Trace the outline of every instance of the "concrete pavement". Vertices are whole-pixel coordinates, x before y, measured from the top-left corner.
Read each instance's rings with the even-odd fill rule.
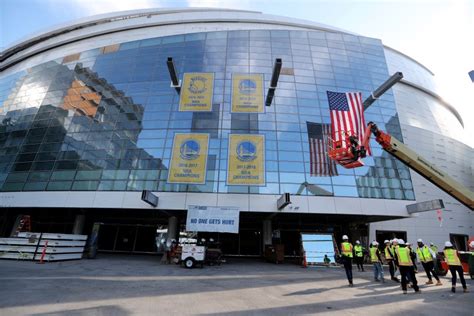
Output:
[[[253,260],[231,259],[224,265],[190,270],[173,265],[163,265],[159,263],[159,257],[99,255],[99,259],[40,264],[18,261],[0,261],[0,315],[222,315],[305,315],[309,314],[336,315],[365,315],[369,314],[398,315],[405,313],[409,315],[471,315],[474,307],[474,292],[463,294],[459,283],[456,295],[450,292],[450,277],[443,277],[443,286],[423,286],[427,276],[422,272],[417,274],[423,293],[403,295],[399,285],[391,281],[383,284],[372,282],[372,271],[361,273],[355,271],[354,288],[348,288],[343,268],[310,267],[306,269],[290,264],[277,265]],[[468,286],[474,284],[473,280],[467,279]]]

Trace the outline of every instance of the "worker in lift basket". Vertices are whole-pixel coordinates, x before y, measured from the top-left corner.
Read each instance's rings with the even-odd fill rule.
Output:
[[[458,273],[460,278],[464,293],[468,292],[467,286],[463,274],[463,268],[457,251],[454,247],[450,241],[446,241],[444,251],[445,260],[449,267],[452,277],[452,288],[451,290],[454,294],[456,291],[456,272]]]
[[[352,263],[353,255],[353,245],[350,243],[347,235],[342,236],[343,241],[341,244],[341,250],[342,260],[346,274],[349,283],[349,287],[353,287]]]

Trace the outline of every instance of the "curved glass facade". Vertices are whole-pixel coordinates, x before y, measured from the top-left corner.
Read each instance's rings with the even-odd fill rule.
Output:
[[[322,126],[330,123],[326,91],[362,91],[364,98],[389,76],[382,43],[375,39],[330,32],[257,30],[197,33],[134,41],[81,52],[39,65],[22,72],[0,79],[0,183],[2,191],[84,190],[121,191],[139,191],[146,189],[155,191],[280,194],[286,192],[305,195],[325,195],[394,199],[415,199],[408,169],[381,149],[377,143],[371,142],[373,156],[365,159],[366,166],[354,170],[338,167],[332,175],[314,176],[310,170],[309,126]],[[229,134],[259,134],[265,136],[265,186],[226,186]],[[173,138],[176,133],[209,133],[209,152],[205,184],[167,184]],[[283,68],[272,105],[259,114],[230,113],[232,73],[264,74],[265,93],[268,87],[275,58],[283,58]],[[214,72],[213,106],[211,112],[178,112],[179,96],[171,86],[166,63],[167,57],[173,57],[179,74],[191,72]],[[402,136],[392,92],[389,91],[366,111],[366,120],[371,121],[401,140]]]

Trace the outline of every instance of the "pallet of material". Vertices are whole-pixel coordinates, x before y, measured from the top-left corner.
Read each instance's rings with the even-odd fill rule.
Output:
[[[0,238],[0,259],[34,260],[36,261],[40,260],[44,250],[44,254],[43,261],[51,261],[74,260],[81,259],[87,239],[87,235],[67,234],[44,233],[24,232],[19,232],[17,237],[7,238]]]

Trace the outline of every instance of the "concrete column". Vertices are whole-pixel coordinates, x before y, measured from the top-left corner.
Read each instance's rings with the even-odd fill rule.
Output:
[[[74,226],[73,227],[72,234],[83,234],[84,225],[85,221],[85,215],[81,214],[79,214],[75,216]]]
[[[271,245],[272,243],[272,221],[267,219],[263,221],[263,230],[262,237],[263,247],[265,250],[265,245]]]
[[[170,216],[168,220],[168,236],[167,240],[170,240],[175,239],[177,242],[179,237],[178,224],[178,218],[175,216]]]

